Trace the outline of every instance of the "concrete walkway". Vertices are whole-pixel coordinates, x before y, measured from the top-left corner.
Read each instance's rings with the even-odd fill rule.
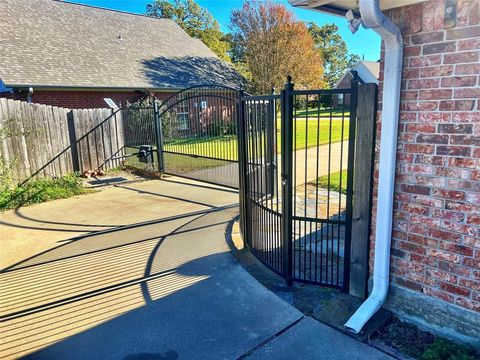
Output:
[[[192,182],[150,181],[118,185],[98,193],[38,205],[1,214],[0,239],[2,271],[0,275],[0,359],[24,357],[34,359],[237,359],[241,356],[268,359],[389,359],[386,355],[307,317],[259,284],[234,259],[225,240],[225,230],[228,223],[237,213],[238,196],[235,192]]]

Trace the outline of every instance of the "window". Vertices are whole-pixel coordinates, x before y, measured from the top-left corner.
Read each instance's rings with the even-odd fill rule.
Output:
[[[178,105],[177,110],[177,119],[178,129],[181,130],[187,130],[190,128],[189,119],[189,110],[188,103],[186,104],[182,104]]]

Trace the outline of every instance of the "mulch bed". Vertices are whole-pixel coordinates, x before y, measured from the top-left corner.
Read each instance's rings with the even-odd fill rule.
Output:
[[[422,355],[429,345],[433,343],[435,339],[435,336],[416,327],[415,325],[400,321],[397,317],[393,316],[391,321],[374,332],[371,337],[372,340],[378,340],[412,358],[418,358]]]

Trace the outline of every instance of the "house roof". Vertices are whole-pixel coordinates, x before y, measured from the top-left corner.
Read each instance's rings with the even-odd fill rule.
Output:
[[[356,70],[359,76],[362,80],[363,82],[368,83],[378,83],[379,74],[380,70],[380,63],[378,62],[366,61],[361,61],[355,66],[354,70]]]
[[[192,38],[171,20],[157,18],[53,0],[0,0],[1,23],[0,28],[0,77],[6,86],[13,87],[25,86],[43,87],[99,88],[150,89],[179,89],[198,84],[215,83],[238,87],[241,79],[230,65],[222,61],[206,46],[200,40]]]
[[[344,78],[353,70],[357,71],[358,75],[360,79],[363,83],[374,83],[378,85],[378,81],[380,69],[380,62],[364,61],[360,61],[351,69],[346,70],[343,76],[339,80],[335,86],[335,88],[341,84]]]

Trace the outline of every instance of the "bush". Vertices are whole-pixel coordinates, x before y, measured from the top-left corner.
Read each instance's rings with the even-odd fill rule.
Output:
[[[236,125],[233,121],[223,122],[218,122],[212,121],[207,124],[207,135],[210,136],[217,137],[215,136],[228,135],[232,135],[236,134],[237,130],[236,129]]]
[[[0,210],[4,210],[16,208],[27,205],[45,202],[51,200],[71,197],[92,192],[93,190],[84,187],[81,179],[78,175],[70,174],[57,178],[49,178],[33,180],[23,185],[18,185],[11,188],[2,188],[0,192]]]
[[[4,156],[0,156],[0,193],[2,193],[6,191],[9,191],[13,189],[15,184],[12,170],[15,163],[6,161],[3,157]]]
[[[464,346],[458,345],[452,342],[442,339],[437,339],[431,344],[430,344],[421,357],[422,360],[474,360],[477,358],[474,351]]]

